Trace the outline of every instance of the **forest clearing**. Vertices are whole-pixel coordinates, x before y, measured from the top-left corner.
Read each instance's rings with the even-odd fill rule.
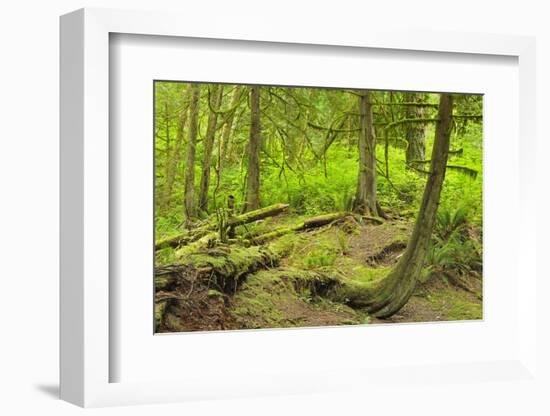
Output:
[[[155,332],[173,332],[469,320],[482,319],[482,97],[478,95],[164,82],[155,82]]]

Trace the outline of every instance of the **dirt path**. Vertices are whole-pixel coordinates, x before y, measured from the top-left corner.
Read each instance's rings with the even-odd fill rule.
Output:
[[[306,294],[294,293],[290,291],[269,285],[256,286],[254,290],[250,289],[250,284],[242,286],[244,291],[239,294],[236,307],[241,324],[249,327],[326,326],[373,323],[429,322],[452,320],[481,319],[481,301],[475,295],[437,279],[434,279],[427,284],[420,286],[406,306],[397,314],[389,319],[381,320],[369,317],[364,311],[352,309],[344,305]],[[281,267],[323,271],[330,270],[334,273],[349,277],[357,275],[358,271],[369,273],[386,273],[396,263],[406,247],[406,242],[412,230],[412,224],[404,221],[388,221],[381,225],[372,224],[347,226],[343,224],[301,234],[289,256],[281,260]],[[481,294],[481,281],[475,282]]]

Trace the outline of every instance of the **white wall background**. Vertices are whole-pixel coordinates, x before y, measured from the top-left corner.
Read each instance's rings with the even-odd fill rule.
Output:
[[[63,415],[81,413],[80,409],[57,400],[58,366],[58,63],[58,16],[81,7],[105,7],[186,11],[191,19],[202,19],[207,26],[209,13],[219,13],[230,18],[244,14],[281,22],[281,31],[288,25],[300,25],[306,31],[308,24],[326,24],[326,31],[337,31],[340,25],[362,25],[390,23],[404,27],[419,27],[440,30],[536,35],[538,44],[538,107],[539,158],[538,188],[541,193],[539,204],[539,272],[550,277],[548,266],[541,270],[549,245],[544,236],[550,234],[549,221],[542,217],[550,211],[548,160],[550,155],[549,130],[546,119],[550,113],[550,102],[543,99],[550,95],[550,30],[544,1],[463,0],[459,1],[426,0],[356,1],[347,0],[313,1],[281,0],[268,2],[237,0],[228,1],[106,0],[71,1],[67,0],[13,0],[3,2],[0,11],[0,190],[0,317],[2,324],[0,347],[0,413],[10,415],[43,413]],[[490,414],[548,414],[548,403],[543,408],[533,399],[539,392],[502,384],[491,386],[490,393],[482,393],[466,385],[457,385],[452,394],[439,386],[402,392],[390,387],[383,397],[370,397],[367,390],[362,396],[341,393],[313,396],[270,398],[94,410],[101,415],[150,414],[160,412],[199,414],[313,414],[318,415],[356,413],[465,415]],[[541,332],[547,357],[550,350],[549,335]],[[550,285],[545,282],[537,289],[542,293],[550,292]],[[548,317],[548,307],[540,304],[541,312]],[[542,365],[548,365],[548,359],[541,353]]]

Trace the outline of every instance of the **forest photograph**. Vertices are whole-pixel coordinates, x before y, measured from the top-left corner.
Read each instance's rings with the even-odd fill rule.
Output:
[[[155,223],[154,317],[156,333],[408,323],[415,322],[482,320],[483,268],[483,95],[469,94],[184,82],[154,81],[154,177]]]

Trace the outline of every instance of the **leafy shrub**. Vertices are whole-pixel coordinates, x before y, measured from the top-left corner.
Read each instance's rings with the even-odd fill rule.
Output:
[[[431,244],[428,250],[428,254],[422,280],[426,281],[436,275],[446,280],[449,275],[458,275],[462,276],[466,275],[472,271],[480,268],[481,263],[480,242],[470,238],[467,231],[469,226],[468,219],[469,211],[467,207],[460,206],[455,209],[440,207]]]

